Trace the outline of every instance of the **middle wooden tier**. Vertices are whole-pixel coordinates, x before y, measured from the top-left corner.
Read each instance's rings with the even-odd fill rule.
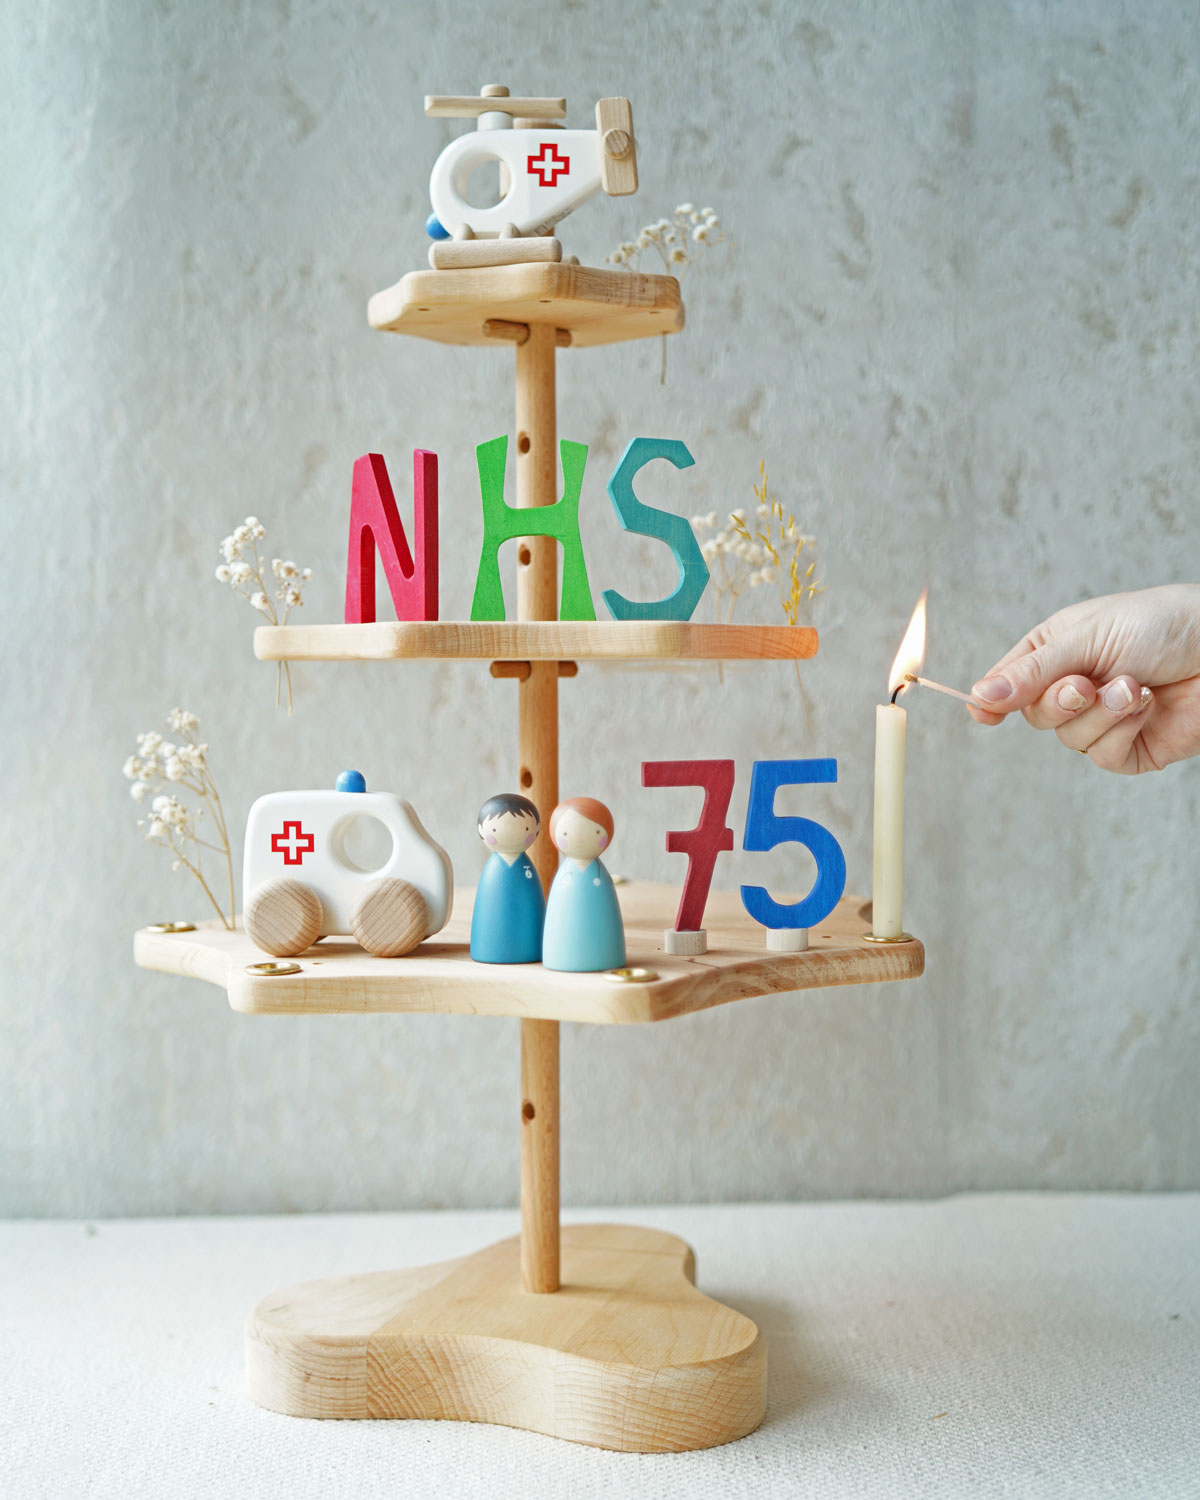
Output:
[[[424,621],[272,626],[258,627],[254,640],[256,657],[263,660],[479,659],[486,660],[789,660],[813,658],[818,648],[818,632],[810,627],[707,624],[672,621],[595,622],[569,621],[537,622]]]
[[[140,930],[135,937],[135,960],[141,967],[205,980],[226,990],[232,1008],[242,1013],[285,1014],[418,1012],[501,1015],[607,1024],[655,1022],[753,996],[819,987],[893,981],[916,977],[924,971],[924,948],[918,940],[889,945],[868,945],[869,907],[849,896],[810,935],[810,949],[795,954],[766,951],[764,930],[746,914],[735,892],[711,892],[706,911],[709,952],[693,959],[663,953],[663,930],[673,924],[680,892],[676,887],[626,882],[616,887],[625,926],[629,972],[563,973],[532,965],[492,965],[472,962],[468,948],[473,889],[458,889],[448,927],[404,958],[386,959],[371,956],[347,938],[327,937],[298,957],[299,973],[268,977],[248,970],[267,958],[240,928],[231,932],[210,921],[182,934]]]

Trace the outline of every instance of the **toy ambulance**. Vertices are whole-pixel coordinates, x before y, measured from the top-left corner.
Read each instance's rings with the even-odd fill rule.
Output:
[[[248,935],[259,948],[276,957],[297,955],[328,934],[352,934],[364,949],[380,957],[396,957],[407,953],[447,924],[453,897],[453,874],[449,856],[427,833],[410,804],[392,792],[367,792],[365,780],[357,770],[340,773],[334,790],[275,792],[259,798],[250,809],[245,838],[243,872],[244,923]],[[391,853],[377,869],[363,870],[347,844],[354,823],[364,817],[381,823],[391,838]]]

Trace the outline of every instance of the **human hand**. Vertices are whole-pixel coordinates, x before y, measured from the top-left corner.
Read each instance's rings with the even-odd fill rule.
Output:
[[[1200,585],[1170,585],[1083,601],[1059,611],[1026,635],[973,687],[970,713],[979,723],[995,725],[1017,710],[1037,729],[1054,729],[1064,745],[1087,755],[1102,768],[1127,775],[1151,771],[1200,753]]]

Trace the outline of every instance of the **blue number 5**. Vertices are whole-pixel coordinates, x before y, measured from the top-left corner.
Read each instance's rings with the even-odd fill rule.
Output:
[[[796,842],[808,848],[817,862],[817,879],[807,898],[786,905],[774,901],[763,887],[742,885],[741,898],[748,915],[768,928],[812,928],[822,921],[838,903],[846,884],[845,857],[836,839],[825,827],[807,818],[775,815],[775,792],[783,786],[837,781],[836,759],[754,761],[743,844],[746,851],[768,851],[783,843]]]

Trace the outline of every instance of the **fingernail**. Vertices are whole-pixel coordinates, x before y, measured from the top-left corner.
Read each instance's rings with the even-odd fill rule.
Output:
[[[1059,707],[1068,712],[1076,712],[1086,706],[1086,699],[1073,684],[1067,684],[1058,692],[1057,699]]]
[[[1013,692],[1013,686],[1007,678],[1000,676],[985,679],[975,685],[972,690],[972,696],[984,702],[998,702],[1009,698]]]
[[[1122,678],[1108,685],[1103,691],[1102,696],[1105,707],[1113,713],[1120,713],[1127,709],[1133,702],[1133,694],[1127,682]]]

